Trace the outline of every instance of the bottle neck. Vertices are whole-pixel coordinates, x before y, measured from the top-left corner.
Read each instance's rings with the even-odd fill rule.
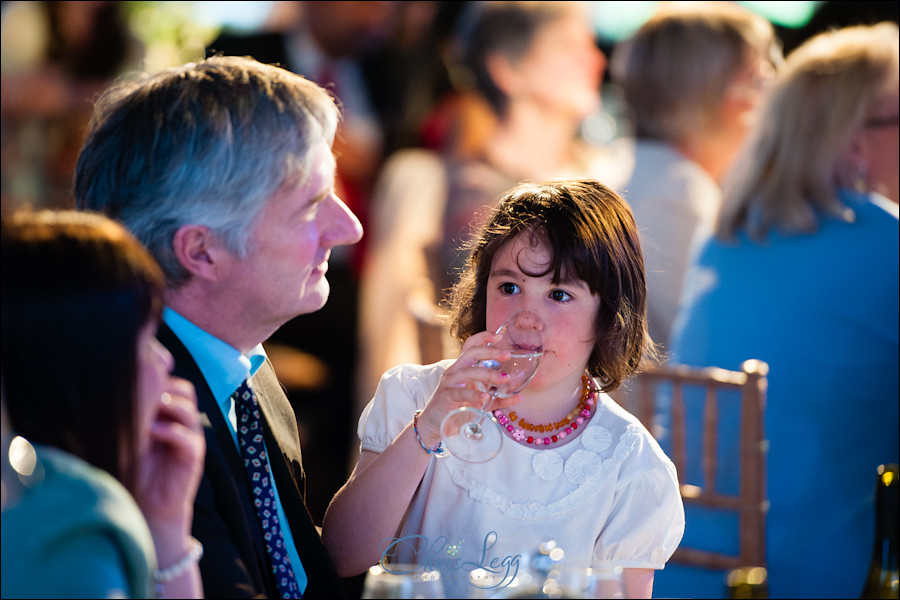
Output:
[[[879,476],[875,501],[876,514],[875,537],[873,551],[873,562],[877,559],[882,568],[890,569],[896,572],[898,568],[898,558],[900,558],[900,530],[898,526],[898,505],[900,505],[900,483],[897,479],[897,465],[889,465]]]
[[[900,482],[898,478],[898,466],[894,464],[879,466],[875,495],[875,535],[870,565],[861,598],[898,598],[898,578],[900,551],[900,533],[898,513],[900,509]]]

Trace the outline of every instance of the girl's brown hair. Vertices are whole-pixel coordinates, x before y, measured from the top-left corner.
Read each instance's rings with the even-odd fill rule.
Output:
[[[520,234],[529,236],[529,243],[546,245],[552,257],[545,272],[528,274],[538,278],[552,273],[554,283],[561,281],[568,275],[585,281],[592,293],[600,297],[600,306],[594,328],[596,341],[587,366],[589,373],[599,378],[604,391],[614,391],[628,377],[636,371],[644,358],[656,359],[656,349],[647,332],[646,314],[647,298],[643,259],[637,229],[630,209],[625,201],[613,191],[595,180],[584,179],[520,184],[506,193],[491,214],[474,242],[462,276],[449,297],[453,333],[461,342],[486,328],[486,287],[494,256],[506,244]]]

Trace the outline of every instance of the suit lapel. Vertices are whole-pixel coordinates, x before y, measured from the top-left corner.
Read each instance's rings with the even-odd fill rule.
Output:
[[[232,487],[238,503],[229,507],[233,510],[240,510],[244,517],[251,525],[249,529],[255,548],[257,562],[261,557],[267,562],[267,556],[261,530],[258,526],[258,519],[248,491],[248,483],[243,461],[232,437],[230,425],[226,421],[224,416],[196,362],[183,344],[167,325],[162,323],[156,337],[173,355],[175,365],[172,374],[192,382],[195,389],[207,444],[207,455],[205,461],[205,479],[211,473],[223,472],[223,462],[225,472],[229,473],[228,480],[217,484]],[[220,494],[222,488],[216,487]]]
[[[223,455],[229,466],[235,473],[244,473],[243,463],[232,437],[231,429],[214,397],[210,388],[195,361],[186,348],[168,326],[163,323],[160,327],[157,336],[160,342],[168,348],[175,361],[175,365],[172,374],[190,381],[194,384],[198,402],[198,408],[204,423],[210,424],[206,431],[207,437],[212,436],[216,446]]]
[[[305,481],[301,459],[299,437],[295,414],[270,364],[267,360],[252,379],[263,416],[263,432],[270,455],[270,465],[298,552],[309,581],[304,597],[345,597],[345,590],[330,561],[303,500]],[[163,323],[156,336],[169,350],[175,360],[173,375],[184,378],[194,383],[207,441],[207,471],[212,460],[224,461],[234,477],[235,485],[243,486],[238,494],[245,518],[252,523],[258,560],[267,561],[262,536],[246,485],[246,471],[231,434],[231,430],[196,362],[171,329]]]

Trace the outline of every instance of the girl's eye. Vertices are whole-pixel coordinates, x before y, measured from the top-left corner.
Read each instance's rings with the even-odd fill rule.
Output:
[[[562,302],[566,302],[572,299],[572,296],[567,292],[562,290],[553,290],[550,294],[550,298],[555,301]]]
[[[502,283],[499,287],[500,292],[506,295],[511,295],[517,293],[519,288],[516,284],[512,283]]]

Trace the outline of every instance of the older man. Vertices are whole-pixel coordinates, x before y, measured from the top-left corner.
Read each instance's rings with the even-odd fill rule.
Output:
[[[204,413],[208,449],[204,475],[196,500],[193,533],[207,548],[201,566],[206,597],[331,597],[344,595],[343,586],[329,561],[304,503],[305,485],[296,417],[262,348],[262,342],[292,317],[321,309],[330,293],[326,274],[330,252],[336,245],[356,243],[362,236],[362,226],[334,192],[335,161],[331,149],[340,112],[328,92],[300,76],[247,58],[215,57],[112,85],[97,102],[76,170],[75,189],[78,208],[103,212],[123,222],[155,255],[167,278],[166,307],[159,337],[176,358],[175,373],[195,383],[200,410]]]

